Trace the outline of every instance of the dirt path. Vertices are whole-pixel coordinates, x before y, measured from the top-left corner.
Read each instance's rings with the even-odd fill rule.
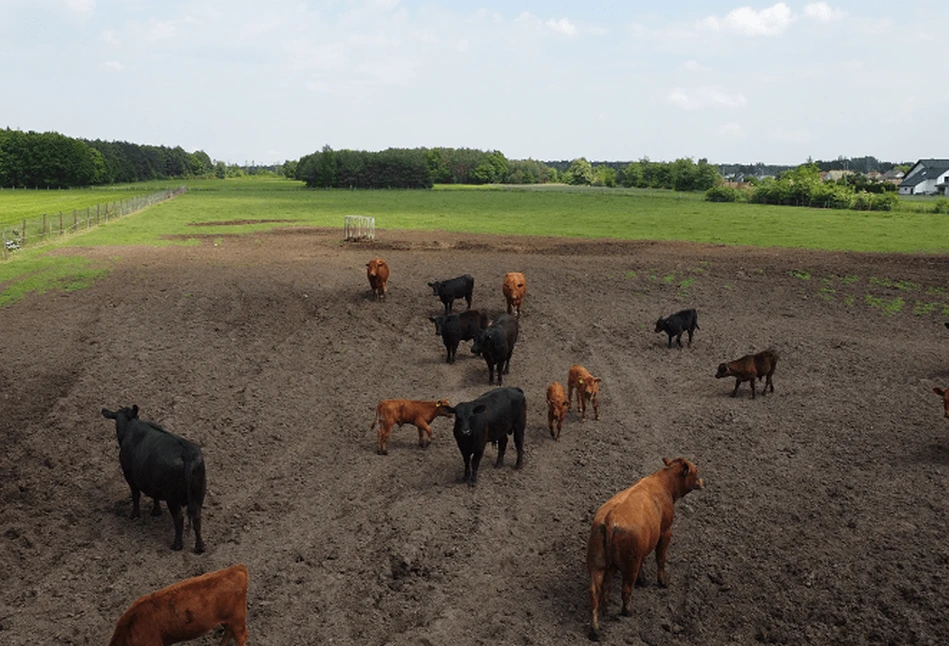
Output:
[[[682,455],[695,461],[708,486],[679,502],[668,569],[669,588],[636,588],[631,618],[618,618],[618,593],[606,613],[604,641],[623,644],[824,643],[941,643],[949,639],[949,427],[931,387],[949,384],[949,257],[817,253],[664,243],[628,243],[380,231],[378,243],[341,245],[337,232],[295,229],[238,238],[220,234],[198,247],[82,250],[114,266],[109,276],[85,291],[31,297],[0,312],[2,439],[0,465],[0,642],[7,644],[103,644],[119,615],[139,596],[185,577],[242,562],[250,568],[250,644],[583,644],[589,619],[585,546],[592,514],[609,496],[661,467],[661,458]],[[501,278],[508,270],[524,271],[528,284],[520,337],[505,384],[523,388],[529,401],[525,467],[493,469],[494,449],[489,446],[477,488],[461,485],[462,464],[447,419],[435,420],[435,442],[423,452],[413,427],[395,428],[388,457],[376,455],[371,423],[376,402],[389,397],[467,401],[488,390],[486,365],[463,344],[451,366],[428,318],[442,307],[424,283],[469,272],[475,277],[475,307],[502,311]],[[173,531],[168,516],[129,520],[130,499],[117,462],[114,428],[98,411],[137,403],[145,416],[201,444],[208,464],[209,491],[204,516],[206,555],[169,551]],[[603,378],[599,420],[582,423],[570,412],[559,444],[547,434],[544,393],[551,380],[565,381],[574,362]],[[752,401],[746,385],[731,399],[732,380],[714,380],[716,364],[770,346],[781,352],[773,394]],[[668,350],[654,320],[683,307],[697,307],[700,327],[691,348]],[[378,254],[393,268],[387,302],[371,300],[364,263]]]

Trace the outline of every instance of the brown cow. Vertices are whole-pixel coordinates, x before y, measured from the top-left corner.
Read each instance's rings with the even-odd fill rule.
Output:
[[[502,290],[507,302],[507,313],[519,316],[522,302],[526,292],[526,281],[524,275],[518,272],[508,272],[503,279]]]
[[[389,269],[387,263],[381,258],[376,258],[369,261],[366,266],[368,278],[374,297],[384,299],[387,289],[387,282],[389,275]]]
[[[377,447],[377,454],[387,455],[387,443],[393,426],[397,423],[401,429],[402,424],[409,423],[414,425],[418,428],[419,436],[419,447],[426,448],[432,440],[432,430],[429,424],[438,416],[451,417],[452,409],[448,400],[426,401],[395,399],[389,399],[379,402],[370,431],[378,424]]]
[[[555,381],[548,387],[546,399],[548,406],[548,423],[551,436],[555,439],[559,441],[562,425],[566,415],[567,405],[566,397],[562,385]],[[554,432],[554,422],[557,421],[557,426],[556,435]]]
[[[761,395],[765,395],[769,386],[771,391],[774,392],[772,376],[774,372],[779,355],[775,350],[766,350],[755,354],[746,355],[739,359],[725,363],[719,365],[715,377],[720,378],[732,376],[736,378],[735,388],[730,396],[736,397],[740,384],[745,381],[749,381],[751,385],[752,399],[756,397],[756,389],[755,380],[767,379]]]
[[[197,638],[224,624],[224,634],[220,646],[234,640],[237,646],[245,646],[248,635],[246,625],[248,574],[247,567],[242,564],[181,581],[139,598],[119,619],[108,646],[165,646]]]
[[[944,402],[945,417],[949,419],[949,388],[945,389],[937,387],[934,387],[933,390],[936,394],[943,398]]]
[[[582,366],[575,364],[570,369],[568,377],[567,409],[572,408],[573,392],[575,388],[577,392],[578,409],[581,413],[581,423],[586,420],[586,406],[588,401],[592,404],[594,412],[594,419],[598,421],[598,393],[599,385],[602,379],[595,377]]]
[[[666,466],[653,474],[641,479],[631,487],[613,496],[595,514],[587,548],[587,565],[591,581],[589,589],[592,609],[591,639],[599,639],[599,624],[598,617],[601,606],[605,612],[609,596],[609,578],[617,569],[622,575],[622,615],[631,615],[631,593],[635,582],[643,583],[642,567],[645,557],[655,549],[658,569],[657,579],[660,586],[666,586],[665,566],[674,515],[674,503],[689,492],[704,487],[695,465],[683,458],[670,459],[662,458]]]

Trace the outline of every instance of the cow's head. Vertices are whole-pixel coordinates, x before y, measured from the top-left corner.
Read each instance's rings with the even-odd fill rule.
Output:
[[[557,396],[552,399],[548,396],[547,403],[553,410],[554,414],[557,419],[564,419],[567,411],[567,402],[561,390],[557,395]]]
[[[367,263],[367,272],[369,276],[374,277],[378,275],[380,269],[385,265],[385,261],[380,258],[375,258]]]
[[[655,331],[657,333],[665,331],[665,318],[661,317],[660,317],[657,322],[656,324]]]
[[[471,352],[476,355],[480,355],[488,335],[488,328],[482,330],[481,333],[475,336],[471,348]]]
[[[456,409],[452,409],[455,416],[455,426],[454,430],[456,435],[460,435],[466,437],[472,436],[474,429],[474,424],[478,419],[486,410],[486,406],[482,404],[478,404],[468,411],[463,411],[460,415]]]
[[[430,316],[429,320],[434,323],[435,327],[435,332],[436,336],[441,336],[442,332],[442,328],[447,317],[443,315],[438,316]]]
[[[718,367],[715,377],[717,378],[721,378],[729,376],[728,364],[724,363],[720,363]]]
[[[666,468],[672,470],[677,482],[677,489],[676,498],[681,497],[695,489],[702,489],[704,486],[704,481],[698,475],[698,471],[694,464],[684,458],[679,457],[672,460],[662,458]]]
[[[112,419],[116,421],[116,437],[120,446],[128,423],[128,422],[134,419],[137,419],[139,410],[136,404],[131,407],[121,408],[115,411],[111,411],[103,407],[101,412],[104,417],[108,419]]]
[[[945,417],[949,419],[949,389],[934,387],[933,392],[943,398],[944,403]]]
[[[450,404],[449,400],[445,399],[441,399],[436,401],[436,416],[441,416],[450,417],[455,414],[455,410]]]
[[[440,288],[443,282],[439,281],[427,282],[427,285],[433,289],[433,295],[438,296],[440,295]]]
[[[589,398],[594,399],[598,396],[599,383],[603,380],[600,378],[594,377],[592,376],[585,378],[580,378],[578,382],[580,388]]]

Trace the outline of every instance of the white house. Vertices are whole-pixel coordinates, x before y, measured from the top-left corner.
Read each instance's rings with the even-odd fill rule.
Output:
[[[925,195],[942,194],[949,195],[949,159],[921,159],[909,169],[899,186],[899,195]]]

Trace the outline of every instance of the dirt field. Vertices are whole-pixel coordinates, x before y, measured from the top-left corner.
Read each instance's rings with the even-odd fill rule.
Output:
[[[139,596],[184,578],[242,561],[250,570],[249,644],[585,644],[590,610],[584,550],[593,513],[609,496],[662,467],[662,456],[693,459],[707,485],[678,502],[665,589],[656,586],[654,559],[647,559],[648,586],[633,591],[633,617],[619,617],[618,579],[602,626],[605,644],[935,644],[949,641],[949,424],[931,387],[949,385],[948,257],[832,254],[658,243],[575,241],[379,231],[377,243],[341,244],[337,231],[286,230],[240,238],[219,234],[195,247],[86,249],[114,270],[89,290],[33,296],[0,311],[2,439],[0,474],[0,644],[105,644],[119,615]],[[412,426],[394,430],[388,457],[376,455],[370,426],[377,401],[392,397],[469,401],[489,389],[485,364],[463,344],[456,365],[444,364],[444,350],[427,318],[442,308],[425,282],[469,272],[475,277],[475,308],[502,310],[501,277],[508,270],[524,271],[529,285],[508,384],[525,389],[529,413],[524,469],[490,468],[496,453],[489,445],[476,488],[459,484],[463,466],[447,419],[436,419],[434,443],[422,451]],[[210,485],[203,515],[207,553],[173,552],[170,516],[130,520],[130,495],[118,465],[114,426],[99,410],[134,404],[149,418],[203,446]],[[602,377],[600,419],[583,424],[570,412],[559,443],[547,434],[544,393],[551,380],[565,381],[573,362]],[[718,363],[771,346],[780,351],[774,394],[752,400],[747,384],[731,399],[732,379],[713,379]],[[653,333],[655,319],[684,307],[698,308],[700,329],[691,348],[667,350],[665,336]],[[393,269],[387,302],[371,300],[364,263],[379,254]]]

